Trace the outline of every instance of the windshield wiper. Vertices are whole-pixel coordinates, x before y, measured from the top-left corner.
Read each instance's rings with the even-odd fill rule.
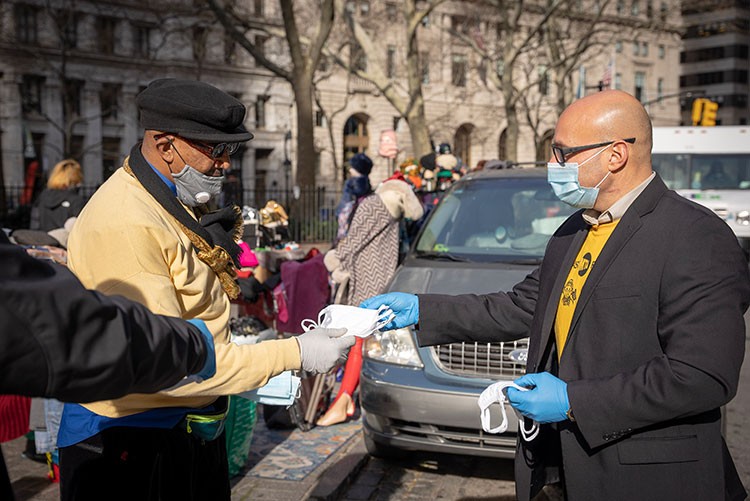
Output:
[[[468,259],[444,252],[428,251],[416,251],[416,257],[425,259],[438,260],[447,260],[457,262],[469,262]]]

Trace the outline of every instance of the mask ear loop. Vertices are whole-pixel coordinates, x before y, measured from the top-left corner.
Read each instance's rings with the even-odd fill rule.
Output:
[[[303,319],[301,322],[301,326],[305,332],[309,332],[309,331],[314,329],[319,328],[319,324],[317,323],[312,319]]]
[[[482,410],[481,421],[482,419],[483,429],[488,433],[494,434],[501,433],[506,431],[508,427],[508,422],[504,402],[495,402]],[[502,421],[500,425],[494,428],[489,428],[490,424],[490,409],[495,403],[499,404],[501,410],[502,416]]]
[[[391,309],[386,305],[381,305],[378,309],[378,320],[376,323],[376,330],[380,331],[379,330],[386,325],[392,321],[395,317],[395,315]]]

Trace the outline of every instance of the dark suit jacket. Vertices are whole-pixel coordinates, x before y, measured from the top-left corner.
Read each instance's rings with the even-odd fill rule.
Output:
[[[708,210],[668,190],[658,175],[631,205],[606,244],[582,290],[562,357],[558,365],[552,326],[563,284],[589,229],[578,212],[569,218],[551,238],[542,265],[510,292],[478,296],[419,295],[420,321],[417,337],[421,346],[472,340],[483,342],[511,340],[530,335],[527,372],[551,371],[567,382],[570,402],[576,421],[543,426],[540,435],[529,444],[519,440],[516,462],[517,495],[522,501],[534,496],[543,485],[563,475],[569,500],[618,500],[744,499],[745,493],[721,435],[720,407],[735,397],[745,346],[744,314],[750,301],[750,280],[748,265],[733,233],[724,222]]]

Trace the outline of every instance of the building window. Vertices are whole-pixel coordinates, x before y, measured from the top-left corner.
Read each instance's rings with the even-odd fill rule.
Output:
[[[110,118],[114,120],[118,119],[118,114],[119,98],[121,90],[121,86],[118,84],[108,84],[104,83],[100,93],[101,113],[103,118]]]
[[[260,95],[256,97],[255,114],[256,127],[260,129],[264,129],[267,125],[266,120],[266,103],[270,100],[270,96],[266,95]]]
[[[115,48],[116,32],[116,25],[117,21],[115,18],[107,17],[99,17],[96,25],[99,53],[110,55],[114,53]]]
[[[622,53],[623,49],[623,46],[622,41],[617,40],[615,44],[615,49],[616,53]]]
[[[346,3],[345,7],[347,14],[354,15],[356,12],[357,7],[356,2],[355,0],[348,0]]]
[[[57,24],[60,37],[64,49],[71,49],[77,47],[77,28],[78,18],[75,12],[68,10],[58,10],[55,14],[55,20]]]
[[[42,112],[42,93],[44,82],[44,77],[33,75],[23,75],[20,87],[22,110],[25,113],[29,113],[33,112],[40,113]]]
[[[263,17],[264,15],[264,4],[263,0],[254,0],[254,7],[253,11],[255,16],[258,17]]]
[[[640,12],[639,0],[632,0],[631,7],[631,15],[634,16],[638,16]]]
[[[22,43],[35,44],[37,43],[37,34],[38,30],[37,19],[37,9],[32,6],[20,4],[15,4],[16,40]]]
[[[369,15],[370,11],[370,4],[369,0],[360,0],[359,6],[360,14],[362,17],[366,17]]]
[[[640,54],[640,44],[638,41],[634,41],[633,44],[633,56],[639,56]]]
[[[421,80],[422,84],[430,84],[430,77],[429,52],[420,52],[420,59],[419,57],[420,62]]]
[[[657,82],[657,97],[660,101],[663,97],[663,88],[664,82],[663,78],[659,78]]]
[[[428,28],[430,25],[430,19],[429,15],[426,15],[422,18],[421,23],[424,28]]]
[[[401,117],[399,116],[393,116],[392,119],[392,128],[394,132],[399,132],[399,126],[401,121]]]
[[[224,62],[227,64],[234,64],[236,61],[236,43],[232,37],[229,33],[225,33],[224,40]]]
[[[645,83],[646,77],[644,72],[636,72],[635,76],[634,97],[642,102],[645,98]]]
[[[102,137],[102,157],[103,179],[106,180],[121,166],[121,154],[120,150],[121,142],[120,138],[114,137]]]
[[[266,44],[269,37],[264,35],[256,35],[254,38],[255,47],[262,56],[266,57]]]
[[[548,87],[549,85],[547,68],[544,64],[538,67],[539,80],[538,87],[539,92],[542,96],[546,96],[548,93]]]
[[[658,55],[659,59],[664,59],[665,57],[665,46],[663,45],[659,45],[658,48]]]
[[[350,48],[350,62],[351,66],[354,71],[367,71],[367,58],[365,53],[362,48],[356,41],[352,40]]]
[[[624,0],[617,0],[616,9],[616,11],[618,15],[622,15],[624,13],[625,7]]]
[[[315,115],[315,125],[318,127],[326,127],[326,117],[322,110],[316,110]]]
[[[622,77],[621,73],[616,73],[615,76],[615,89],[620,90],[622,89]]]
[[[395,65],[396,47],[390,44],[387,49],[386,62],[386,73],[388,78],[395,78]]]
[[[653,10],[653,1],[651,0],[647,0],[646,7],[646,14],[649,19],[652,19],[654,13]]]
[[[661,1],[660,6],[660,10],[659,17],[661,22],[664,23],[667,21],[668,11],[668,7],[666,3]]]
[[[643,42],[642,44],[641,51],[641,55],[645,57],[647,57],[649,54],[649,46],[648,42]]]
[[[67,119],[73,116],[81,116],[81,90],[84,85],[84,81],[76,79],[65,79],[64,84],[64,113]]]
[[[193,58],[197,61],[204,61],[206,54],[206,44],[208,32],[207,28],[202,26],[194,26],[192,30],[192,40]]]
[[[137,57],[146,59],[150,58],[150,50],[152,27],[145,25],[136,25],[133,26],[133,35],[134,39],[133,44],[133,55]]]
[[[454,54],[452,57],[452,84],[457,87],[466,87],[467,55],[460,54]]]
[[[391,2],[387,2],[385,9],[386,15],[386,19],[390,22],[396,22],[398,15],[398,8],[397,4]]]

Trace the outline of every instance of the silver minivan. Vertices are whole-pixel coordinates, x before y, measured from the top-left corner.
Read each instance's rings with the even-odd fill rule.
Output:
[[[497,380],[512,380],[524,374],[527,339],[503,343],[459,343],[422,348],[417,347],[412,328],[377,333],[365,341],[360,393],[366,447],[371,455],[385,457],[398,454],[400,450],[426,451],[512,458],[515,452],[517,421],[512,410],[506,409],[510,424],[508,432],[498,435],[486,434],[481,427],[477,397],[486,387]],[[465,176],[448,191],[426,221],[389,287],[390,291],[449,294],[484,293],[509,290],[540,263],[550,236],[574,210],[557,199],[547,182],[545,168],[485,170]]]

